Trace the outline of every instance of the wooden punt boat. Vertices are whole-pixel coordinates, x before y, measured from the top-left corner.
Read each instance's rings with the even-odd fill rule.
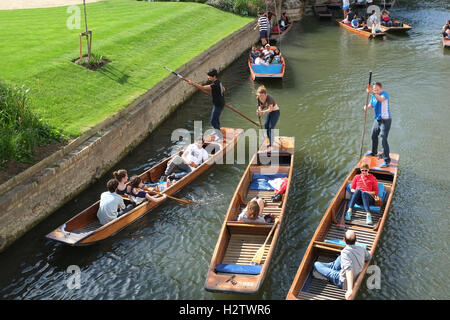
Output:
[[[442,36],[442,45],[444,49],[446,48],[450,48],[450,39],[446,39],[442,34],[441,38]]]
[[[47,235],[47,238],[74,246],[89,245],[105,239],[117,233],[141,217],[155,207],[163,202],[158,203],[145,201],[125,214],[110,222],[102,226],[99,222],[97,217],[97,213],[100,201],[98,201]],[[217,160],[221,160],[228,151],[233,150],[238,140],[242,134],[244,130],[223,127],[221,130],[223,135],[223,139],[221,143],[213,142],[206,142],[204,146],[209,155],[209,159],[194,170],[161,192],[171,196],[203,173],[214,164]],[[140,175],[141,181],[157,182],[164,172],[169,161],[174,155],[172,155]],[[128,200],[124,200],[126,205],[132,203]],[[181,155],[182,151],[177,154]]]
[[[281,56],[281,64],[271,64],[268,66],[251,64],[253,63],[249,57],[248,64],[250,70],[251,78],[253,81],[257,78],[283,78],[285,71],[285,60],[283,56]]]
[[[336,240],[342,240],[347,229],[356,232],[357,242],[364,244],[373,256],[387,217],[396,185],[399,154],[390,154],[392,160],[389,168],[379,168],[383,160],[376,157],[363,157],[347,177],[332,201],[315,232],[303,258],[287,296],[289,300],[309,299],[320,300],[328,300],[345,299],[345,291],[327,281],[317,279],[312,276],[312,270],[315,261],[331,262],[335,260],[345,246],[332,243]],[[369,164],[371,173],[377,178],[381,196],[384,200],[382,206],[373,208],[372,212],[373,226],[365,223],[365,212],[356,208],[350,221],[345,221],[344,217],[350,197],[347,187],[352,181],[354,176],[360,173],[360,165],[365,162]],[[353,292],[349,299],[354,299],[362,283],[366,271],[370,263],[369,259],[355,281]],[[341,228],[336,222],[344,224]]]
[[[293,168],[294,152],[294,137],[280,137],[275,139],[271,154],[266,152],[265,143],[252,158],[233,196],[220,232],[219,238],[212,257],[205,284],[205,290],[214,292],[252,294],[259,290],[267,274],[279,236],[288,197]],[[236,221],[238,215],[250,200],[256,196],[262,197],[266,203],[263,213],[270,213],[278,217],[278,223],[248,223]],[[288,177],[287,188],[281,202],[273,202],[271,197],[275,191],[252,190],[252,179],[257,179],[259,173],[271,176],[275,174]],[[267,240],[264,249],[261,264],[255,266],[250,263],[257,252]]]
[[[281,32],[276,29],[274,31],[273,27],[270,32],[270,39],[273,40],[277,41],[281,39],[285,34],[289,32],[291,28],[293,23],[289,23],[285,29],[286,30],[281,31]]]
[[[412,27],[408,25],[397,20],[393,20],[393,23],[398,26],[386,26],[380,25],[381,32],[382,31],[386,33],[393,33],[406,32],[412,29]]]
[[[317,17],[321,19],[323,18],[328,19],[332,18],[332,14],[331,13],[328,9],[327,5],[314,5],[313,7],[314,13]]]
[[[342,20],[338,19],[337,21],[340,26],[354,33],[361,35],[370,39],[373,38],[381,38],[386,35],[384,32],[379,32],[372,35],[371,30],[370,28],[366,29],[367,30],[358,29],[354,28],[343,23]]]

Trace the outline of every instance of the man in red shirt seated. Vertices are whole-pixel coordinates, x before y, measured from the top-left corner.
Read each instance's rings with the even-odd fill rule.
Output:
[[[352,182],[351,187],[351,191],[353,194],[349,202],[349,207],[347,212],[345,216],[345,220],[351,220],[351,217],[355,204],[363,205],[365,209],[366,213],[366,224],[373,224],[372,219],[370,211],[370,206],[375,204],[374,196],[379,194],[377,178],[371,174],[369,174],[369,166],[367,163],[363,163],[360,168],[361,174],[355,176]]]

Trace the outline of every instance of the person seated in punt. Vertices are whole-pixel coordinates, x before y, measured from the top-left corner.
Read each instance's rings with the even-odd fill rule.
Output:
[[[150,201],[159,202],[160,202],[166,198],[166,196],[164,193],[161,197],[155,198],[157,197],[152,197],[149,193],[143,190],[144,186],[145,187],[139,176],[133,176],[130,180],[130,186],[131,188],[130,193],[130,197],[135,204],[138,205],[146,200]],[[152,188],[153,187],[147,187],[154,191],[158,192],[158,189],[156,187]]]
[[[264,60],[264,54],[261,52],[259,57],[256,58],[254,64],[257,65],[262,65],[269,66],[270,64]]]
[[[379,192],[377,179],[373,175],[369,173],[369,166],[367,163],[363,163],[360,168],[361,174],[354,177],[352,182],[351,187],[352,196],[349,202],[349,207],[347,213],[346,211],[345,220],[351,220],[352,213],[354,208],[355,204],[363,205],[366,212],[366,224],[372,224],[372,219],[370,210],[370,206],[375,204],[374,198]]]
[[[445,25],[443,26],[442,31],[443,32],[445,32],[450,26],[450,20],[447,20]]]
[[[126,207],[123,199],[120,195],[116,193],[119,183],[116,179],[110,179],[107,183],[107,191],[102,193],[100,200],[99,208],[97,212],[97,217],[101,225],[104,225],[111,221],[115,219],[119,216],[129,211],[133,206],[129,207]]]
[[[392,22],[389,15],[389,11],[385,9],[384,9],[381,14],[381,24],[384,26],[392,26]]]
[[[450,39],[450,26],[443,34],[446,39]]]
[[[252,49],[250,53],[250,57],[251,61],[254,65],[255,61],[255,60],[258,56],[259,58],[260,53],[261,53],[260,49],[256,46],[252,46]]]
[[[279,25],[281,29],[281,31],[287,30],[285,29],[287,28],[289,24],[289,20],[286,14],[286,12],[283,12],[281,17],[279,21]]]
[[[444,30],[442,34],[446,39],[450,39],[450,25],[448,25],[445,30]]]
[[[353,291],[353,288],[355,281],[362,270],[365,262],[369,260],[372,257],[369,251],[362,246],[356,243],[356,233],[352,230],[347,230],[345,234],[344,240],[346,244],[335,261],[327,263],[316,261],[313,268],[313,277],[317,279],[328,281],[342,289],[346,290],[345,298],[349,299]]]
[[[164,174],[161,178],[162,181],[164,181],[168,178],[173,177],[176,172],[184,172],[187,174],[194,170],[207,160],[208,160],[208,153],[203,147],[204,142],[202,137],[198,137],[193,144],[190,144],[183,153],[181,157],[178,155],[174,156],[168,163]]]
[[[354,17],[351,22],[351,26],[354,28],[359,28],[361,25],[358,17],[355,13]]]
[[[270,63],[272,61],[274,54],[274,52],[269,44],[266,44],[266,45],[263,51],[262,52],[264,56],[264,61]]]
[[[270,222],[274,219],[271,215],[263,215],[263,211],[265,206],[264,199],[256,197],[249,201],[247,205],[239,215],[237,221],[247,222],[248,223],[263,223]],[[267,219],[269,221],[266,221],[266,217]]]
[[[358,30],[367,30],[368,28],[366,20],[363,19],[360,23],[360,28],[359,26]]]
[[[127,171],[124,169],[120,169],[120,170],[113,172],[113,176],[119,183],[116,193],[120,195],[130,194],[131,187],[128,185],[127,187],[128,176]]]
[[[280,64],[282,62],[281,59],[281,53],[279,49],[277,47],[274,51],[274,55],[273,57],[272,64]]]

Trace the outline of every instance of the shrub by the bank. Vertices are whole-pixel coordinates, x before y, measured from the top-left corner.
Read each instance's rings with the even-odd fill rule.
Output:
[[[204,3],[224,11],[226,11],[245,16],[256,16],[259,9],[264,10],[266,6],[263,0],[157,0],[160,1],[187,2],[191,2]],[[137,1],[143,1],[139,0]]]
[[[29,109],[27,96],[29,90],[23,87],[13,87],[0,81],[0,168],[7,160],[15,160],[19,162],[28,162],[33,161],[33,150],[37,144],[45,145],[55,141],[62,141],[63,137],[58,130],[52,128]]]
[[[206,3],[207,4],[222,10],[232,12],[236,14],[248,16],[256,16],[260,9],[265,10],[266,6],[263,0],[207,0]]]

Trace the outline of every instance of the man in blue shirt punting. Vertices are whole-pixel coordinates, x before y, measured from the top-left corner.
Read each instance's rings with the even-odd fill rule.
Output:
[[[374,121],[372,131],[372,151],[365,154],[367,156],[376,156],[378,148],[378,137],[380,136],[382,140],[383,153],[382,154],[384,162],[380,167],[389,167],[390,161],[389,145],[387,140],[392,121],[390,112],[389,101],[389,96],[387,92],[383,90],[381,82],[376,82],[373,86],[373,90],[366,89],[368,93],[372,94],[369,104],[364,109],[373,108],[375,113],[374,116]]]

